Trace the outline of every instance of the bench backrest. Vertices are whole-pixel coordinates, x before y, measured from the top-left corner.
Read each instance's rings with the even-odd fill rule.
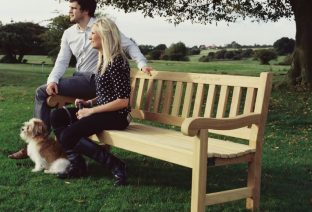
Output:
[[[257,113],[262,114],[263,120],[263,128],[266,120],[272,80],[272,74],[267,72],[261,73],[260,77],[207,74],[172,72],[153,71],[151,77],[140,71],[131,70],[131,98],[132,116],[139,119],[149,120],[180,127],[184,119],[188,117],[198,117],[221,118],[233,117],[244,114]],[[227,131],[213,131],[213,133],[245,139],[250,139],[250,131],[254,129],[248,127]]]

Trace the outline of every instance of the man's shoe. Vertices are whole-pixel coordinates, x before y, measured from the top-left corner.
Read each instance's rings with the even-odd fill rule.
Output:
[[[24,159],[28,158],[27,149],[28,148],[24,148],[20,150],[17,152],[13,153],[7,156],[9,157],[7,158],[19,160],[20,159]]]

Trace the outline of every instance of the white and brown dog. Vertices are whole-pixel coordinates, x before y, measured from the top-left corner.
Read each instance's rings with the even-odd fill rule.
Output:
[[[46,125],[40,119],[32,118],[27,123],[26,121],[21,129],[20,136],[27,144],[27,152],[32,161],[36,164],[32,172],[36,172],[40,171],[44,169],[45,173],[57,174],[58,173],[63,173],[67,167],[70,163],[66,157],[59,143],[53,139],[49,137]]]

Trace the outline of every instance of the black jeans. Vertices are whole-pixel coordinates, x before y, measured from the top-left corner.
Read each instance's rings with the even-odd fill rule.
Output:
[[[76,116],[77,108],[68,108],[67,111],[63,108],[53,110],[51,114],[51,124],[54,131],[58,140],[62,146],[65,151],[73,149],[82,137],[88,137],[92,135],[100,132],[104,130],[124,130],[129,124],[127,120],[127,115],[120,114],[117,112],[107,112],[92,114],[92,115],[78,120]]]

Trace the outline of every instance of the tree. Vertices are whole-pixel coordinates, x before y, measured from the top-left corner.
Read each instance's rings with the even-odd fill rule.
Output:
[[[161,56],[163,55],[163,51],[161,50],[153,49],[153,50],[149,52],[148,57],[148,59],[155,60],[160,60]]]
[[[222,49],[222,50],[215,52],[215,59],[216,59],[220,60],[225,59],[225,53],[228,51],[226,49]]]
[[[99,0],[100,6],[109,5],[122,9],[126,12],[140,11],[146,16],[152,17],[156,15],[167,18],[167,20],[177,24],[187,20],[194,22],[205,24],[223,20],[227,22],[234,22],[239,18],[245,19],[249,17],[255,20],[262,21],[276,21],[281,18],[294,18],[296,25],[296,44],[294,52],[294,60],[291,68],[289,72],[289,76],[292,84],[303,84],[312,87],[312,27],[312,12],[312,0],[231,0],[199,0],[195,1],[177,0],[142,0],[132,1],[110,0]]]
[[[248,49],[242,50],[241,57],[245,58],[249,58],[253,56],[254,52],[253,49],[249,48]]]
[[[167,48],[168,47],[164,44],[160,44],[158,45],[154,48],[153,49],[151,52],[149,52],[148,58],[154,60],[159,60],[164,58],[162,57],[165,55],[165,51]],[[168,60],[169,58],[169,57],[166,57],[163,59]]]
[[[290,38],[284,37],[281,38],[274,42],[273,46],[275,49],[278,55],[286,55],[292,53],[294,49],[295,45],[295,40]]]
[[[5,56],[1,60],[2,62],[13,63],[22,63],[24,55],[32,52],[36,49],[40,49],[43,42],[41,36],[44,32],[45,28],[37,24],[29,22],[16,22],[18,23],[13,23],[1,26],[0,29],[0,47]]]
[[[275,59],[277,59],[277,54],[274,49],[263,49],[255,51],[255,55],[256,59],[259,59],[260,60],[260,64],[263,65],[269,65],[269,61]]]
[[[140,45],[138,46],[143,55],[146,55],[154,49],[154,46],[150,45]]]
[[[165,55],[167,55],[169,60],[178,61],[187,61],[190,59],[187,56],[188,50],[184,43],[180,42],[173,44],[165,51]]]
[[[60,47],[61,38],[63,34],[64,31],[72,25],[67,15],[60,15],[56,17],[49,20],[51,21],[48,26],[48,30],[43,34],[43,38],[45,42],[45,46],[48,50],[48,55],[51,59],[53,63],[54,63],[57,57]],[[74,57],[72,57],[70,64],[72,67],[76,62]]]
[[[200,48],[196,47],[198,46],[194,46],[190,48],[189,49],[189,55],[199,55],[201,51]]]
[[[164,44],[160,44],[158,45],[153,49],[156,50],[165,51],[167,48],[168,47]]]
[[[241,45],[234,41],[231,43],[226,45],[225,47],[228,48],[241,48]]]

